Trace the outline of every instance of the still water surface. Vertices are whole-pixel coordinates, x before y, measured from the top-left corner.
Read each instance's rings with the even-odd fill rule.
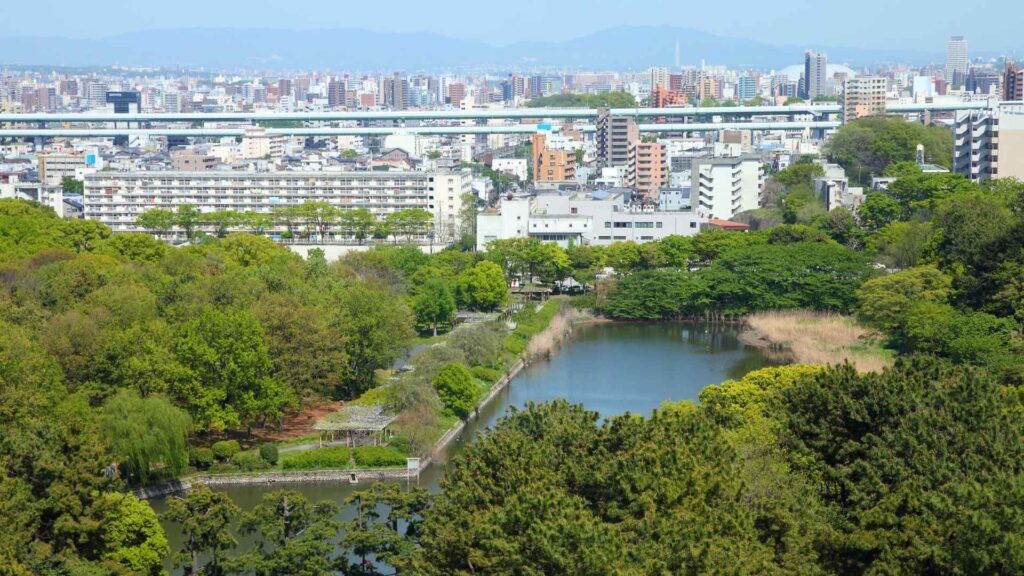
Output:
[[[733,326],[681,323],[608,323],[579,326],[570,343],[549,361],[537,361],[520,373],[500,395],[471,422],[458,440],[448,447],[449,457],[484,429],[495,424],[512,406],[521,407],[530,402],[543,402],[561,398],[581,404],[605,417],[629,413],[647,415],[665,401],[694,400],[705,386],[741,376],[771,363],[762,350],[743,344],[739,339],[739,329]],[[299,490],[312,501],[327,499],[341,502],[357,488],[347,483],[326,483],[239,486],[216,488],[228,493],[243,510],[249,510],[267,491],[283,488]],[[422,473],[419,483],[435,491],[445,466],[436,464]],[[182,537],[176,525],[164,525],[173,551],[180,548]],[[161,514],[167,508],[164,500],[152,500],[153,508]],[[351,511],[343,508],[341,520],[351,520]]]

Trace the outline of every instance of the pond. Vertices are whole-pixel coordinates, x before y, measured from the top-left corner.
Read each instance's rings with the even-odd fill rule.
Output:
[[[521,407],[530,402],[543,402],[561,398],[581,404],[605,417],[629,413],[646,415],[666,401],[695,400],[703,388],[772,364],[763,350],[742,343],[737,326],[690,323],[597,323],[578,326],[568,344],[550,360],[536,361],[520,373],[501,394],[470,423],[460,437],[448,447],[446,456],[450,457],[486,427],[493,426],[512,406]],[[354,487],[347,483],[290,484],[221,487],[244,510],[250,509],[268,491],[285,487],[301,491],[311,501],[330,499],[339,502],[364,485]],[[419,483],[435,491],[445,466],[436,463],[422,473]],[[180,547],[182,539],[176,525],[164,525],[173,551]],[[166,509],[165,501],[151,501],[158,514]],[[341,520],[351,520],[351,511],[343,510]]]

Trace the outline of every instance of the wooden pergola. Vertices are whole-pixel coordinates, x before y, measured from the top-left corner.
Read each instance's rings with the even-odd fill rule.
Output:
[[[398,416],[388,413],[382,405],[347,405],[340,410],[327,416],[316,423],[313,428],[319,432],[319,446],[323,446],[325,434],[329,434],[329,442],[334,442],[339,439],[344,439],[346,446],[353,447],[361,445],[384,445],[394,435],[389,426]]]

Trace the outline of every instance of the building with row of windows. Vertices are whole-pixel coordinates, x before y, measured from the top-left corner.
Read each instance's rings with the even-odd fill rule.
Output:
[[[85,176],[84,217],[104,223],[116,232],[144,231],[135,224],[139,214],[154,208],[174,210],[183,205],[191,205],[201,212],[231,211],[271,214],[276,208],[299,205],[311,201],[325,202],[343,209],[366,208],[380,220],[393,213],[411,209],[427,209],[434,217],[435,238],[439,242],[452,241],[457,236],[463,195],[471,193],[471,175],[467,172],[397,172],[391,171],[341,172],[224,172],[220,171],[188,172],[161,171],[157,172],[99,172]],[[272,234],[283,230],[268,230]]]
[[[658,240],[671,235],[696,235],[709,220],[698,214],[688,202],[680,203],[681,210],[669,211],[656,210],[652,205],[630,204],[630,192],[598,190],[594,192],[564,192],[540,193],[535,196],[508,198],[501,201],[497,209],[481,213],[477,217],[477,237],[478,249],[485,250],[488,243],[494,240],[518,238],[532,238],[561,245],[606,245],[622,241],[646,242]]]

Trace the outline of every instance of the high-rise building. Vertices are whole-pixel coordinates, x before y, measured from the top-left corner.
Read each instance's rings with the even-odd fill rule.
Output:
[[[629,147],[632,142],[639,140],[639,131],[633,119],[625,116],[612,116],[608,108],[599,108],[596,126],[596,141],[598,168],[627,166],[629,162]]]
[[[758,77],[753,75],[746,75],[739,77],[737,85],[737,96],[740,100],[745,102],[754,99],[758,94]]]
[[[328,106],[332,108],[340,107],[344,105],[344,98],[345,86],[341,81],[335,80],[330,80],[327,87]]]
[[[1003,93],[1002,98],[1006,101],[1024,101],[1024,68],[1019,67],[1013,61],[1006,61],[1003,79]]]
[[[629,162],[627,176],[627,185],[648,198],[656,199],[659,188],[668,187],[668,173],[667,156],[665,145],[657,142],[649,142],[635,141],[629,147]]]
[[[703,158],[694,160],[692,166],[692,190],[696,192],[699,204],[698,211],[702,216],[729,221],[737,213],[760,208],[760,198],[764,183],[763,166],[758,156],[744,156],[732,158]]]
[[[828,80],[827,73],[827,55],[808,50],[805,54],[804,79],[804,93],[801,95],[806,99],[810,100],[821,96],[828,96],[827,89]]]
[[[856,78],[848,78],[844,83],[843,88],[842,101],[843,119],[845,123],[863,117],[884,114],[886,107],[886,97],[888,82],[884,77],[858,77]]]
[[[964,86],[969,70],[968,49],[966,39],[962,36],[954,36],[949,39],[947,50],[947,57],[945,73],[946,84],[952,88],[960,88]]]
[[[669,88],[670,83],[669,76],[669,69],[662,67],[654,67],[650,69],[650,90],[653,91],[658,87]]]

